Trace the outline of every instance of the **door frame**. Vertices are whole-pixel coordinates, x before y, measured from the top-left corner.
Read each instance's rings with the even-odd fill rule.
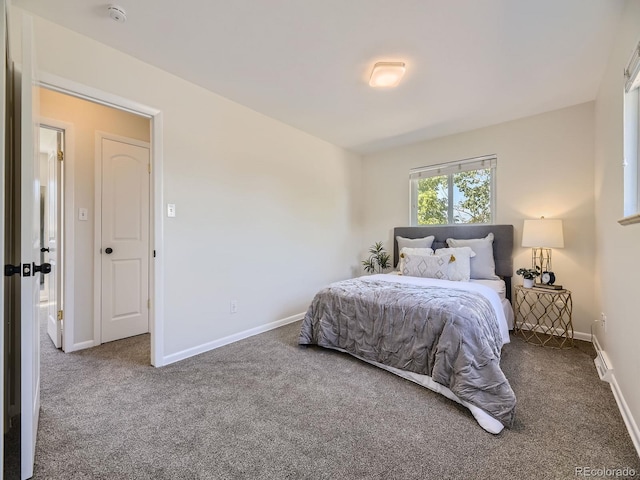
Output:
[[[147,142],[102,131],[95,131],[94,183],[94,190],[95,194],[94,205],[94,342],[96,346],[102,344],[102,282],[103,278],[102,265],[103,256],[101,252],[102,244],[102,182],[103,178],[102,169],[102,140],[106,139],[137,146],[149,149],[151,156],[151,144]],[[151,236],[152,226],[152,210],[151,206],[152,200],[151,178],[150,176],[149,195],[149,243],[148,248],[149,262],[148,275],[149,295],[151,295],[151,277],[153,261],[153,244]],[[149,308],[149,330],[151,330],[151,308]]]
[[[8,33],[7,17],[8,13],[6,0],[0,0],[0,57],[2,64],[2,74],[0,78],[0,264],[5,266],[5,237],[6,231],[5,226],[6,218],[5,214],[6,176],[6,146],[7,124],[6,120],[7,112],[7,102],[6,87],[7,75],[11,73],[11,68],[7,66],[7,61],[10,60],[7,50],[8,46],[6,40]],[[0,376],[3,393],[0,397],[0,406],[2,413],[0,420],[0,463],[0,480],[4,469],[4,453],[5,411],[9,405],[5,405],[5,354],[5,327],[7,319],[7,311],[5,305],[5,289],[7,282],[7,277],[3,277],[0,287],[0,314],[3,320],[3,325],[0,329],[0,345],[2,345],[2,355],[0,355]]]
[[[75,223],[68,220],[73,218],[74,206],[74,197],[73,190],[74,182],[75,138],[74,125],[60,120],[39,116],[40,127],[50,127],[64,131],[64,150],[62,192],[63,205],[61,210],[62,216],[62,227],[59,233],[63,240],[62,269],[62,302],[64,306],[64,318],[62,332],[62,351],[71,352],[79,349],[74,342],[74,273],[75,259],[72,253],[75,245],[74,237],[75,233]]]
[[[164,257],[163,259],[164,247],[163,191],[163,112],[155,108],[64,78],[45,72],[39,72],[39,85],[54,91],[148,118],[151,132],[150,151],[151,176],[150,181],[150,248],[156,255],[150,259],[149,292],[151,303],[149,321],[151,340],[151,365],[159,367],[164,365]],[[75,219],[73,194],[67,203],[72,212],[66,224],[72,224]],[[89,345],[83,343],[82,347],[94,346],[96,333],[94,329],[94,341]],[[66,192],[73,192],[73,185],[71,181]],[[65,257],[66,263],[73,255],[69,253]],[[70,268],[65,262],[65,268],[68,273]],[[71,238],[65,230],[67,241]]]

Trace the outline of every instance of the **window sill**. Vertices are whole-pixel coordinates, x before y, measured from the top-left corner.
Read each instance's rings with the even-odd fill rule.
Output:
[[[624,226],[625,226],[633,224],[640,223],[640,212],[635,214],[624,217],[617,222]]]

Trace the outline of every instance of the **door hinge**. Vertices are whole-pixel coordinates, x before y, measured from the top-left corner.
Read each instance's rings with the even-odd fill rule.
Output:
[[[150,299],[148,299],[147,304],[147,308],[150,309],[151,305],[150,303]]]
[[[151,173],[151,165],[149,162],[148,167],[148,172]]]
[[[63,161],[64,159],[64,152],[60,151],[58,151],[57,154],[57,158],[59,161]]]
[[[57,314],[57,320],[59,321],[63,320],[63,310],[59,310]]]

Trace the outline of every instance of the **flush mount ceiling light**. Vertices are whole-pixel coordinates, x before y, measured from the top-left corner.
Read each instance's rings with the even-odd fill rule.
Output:
[[[109,5],[107,9],[110,17],[115,21],[120,23],[124,23],[126,20],[126,14],[125,10],[121,7],[117,5]]]
[[[369,82],[370,87],[394,87],[398,85],[405,72],[405,62],[379,62],[374,65]]]

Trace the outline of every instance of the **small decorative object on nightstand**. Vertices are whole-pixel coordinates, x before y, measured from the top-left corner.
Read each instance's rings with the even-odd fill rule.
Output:
[[[558,348],[569,348],[573,346],[572,306],[571,292],[567,290],[551,290],[540,288],[525,288],[516,285],[514,299],[515,321],[515,334],[522,336],[528,342],[543,346],[548,346]]]
[[[520,268],[516,271],[516,275],[523,275],[523,284],[524,288],[530,288],[534,286],[534,278],[540,274],[538,267],[532,269]]]

